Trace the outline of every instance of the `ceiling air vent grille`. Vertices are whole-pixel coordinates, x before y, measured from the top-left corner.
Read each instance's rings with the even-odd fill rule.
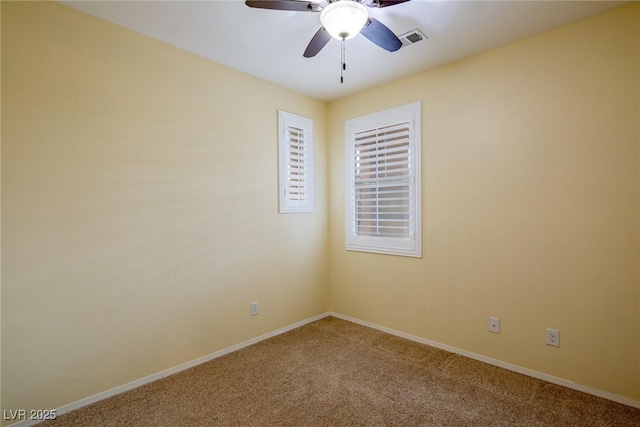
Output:
[[[423,34],[420,30],[416,29],[409,32],[399,36],[398,37],[402,43],[402,48],[419,42],[429,38]]]

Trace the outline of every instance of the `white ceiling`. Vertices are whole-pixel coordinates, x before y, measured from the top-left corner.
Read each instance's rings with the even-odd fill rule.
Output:
[[[370,14],[399,35],[418,28],[429,38],[390,54],[360,35],[346,42],[347,69],[344,76],[344,84],[340,84],[340,41],[332,40],[315,58],[303,58],[303,53],[308,43],[320,26],[319,13],[279,11],[249,8],[240,0],[194,1],[59,1],[61,3],[236,69],[324,101],[331,101],[383,83],[414,74],[554,28],[619,6],[629,1],[439,1],[415,0],[381,9],[368,9]]]

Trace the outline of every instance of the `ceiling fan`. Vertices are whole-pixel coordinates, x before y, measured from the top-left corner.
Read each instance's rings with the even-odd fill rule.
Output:
[[[244,3],[249,7],[256,8],[291,11],[310,12],[320,12],[321,26],[309,43],[303,55],[308,58],[313,57],[333,38],[343,41],[350,39],[361,33],[373,43],[390,52],[397,50],[403,45],[396,35],[386,26],[374,18],[368,16],[367,8],[382,8],[402,3],[410,0],[325,0],[321,1],[287,0],[248,0]]]

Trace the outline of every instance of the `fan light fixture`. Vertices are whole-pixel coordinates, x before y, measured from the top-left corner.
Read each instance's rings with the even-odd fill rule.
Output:
[[[340,40],[347,40],[356,36],[364,26],[368,18],[368,13],[364,5],[358,2],[349,0],[339,0],[330,4],[322,10],[320,18],[322,24],[326,31],[334,38]]]

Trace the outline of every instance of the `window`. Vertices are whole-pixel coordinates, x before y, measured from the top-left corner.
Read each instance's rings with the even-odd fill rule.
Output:
[[[420,102],[346,121],[347,175],[346,249],[360,251],[421,257],[420,144]]]
[[[280,213],[305,212],[313,212],[313,135],[311,119],[297,116],[283,111],[279,111],[279,143],[280,209]]]

